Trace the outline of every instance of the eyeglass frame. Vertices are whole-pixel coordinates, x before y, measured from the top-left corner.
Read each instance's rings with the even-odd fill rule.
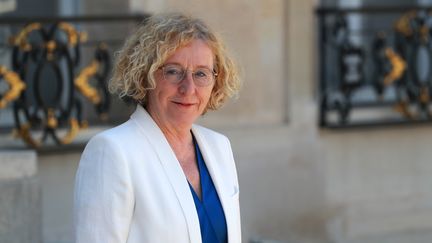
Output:
[[[195,85],[199,87],[206,87],[216,81],[215,79],[218,75],[218,73],[213,69],[212,71],[210,68],[204,67],[198,69],[205,69],[211,72],[212,76],[212,80],[206,85],[199,85],[195,80],[194,75],[197,71],[198,70],[193,71],[185,68],[182,66],[178,64],[165,64],[158,68],[159,71],[159,68],[162,72],[162,76],[165,80],[169,80],[165,77],[165,73],[164,70],[167,66],[171,66],[180,67],[182,71],[182,78],[177,80],[176,82],[169,82],[173,84],[178,84],[182,82],[186,77],[186,76],[189,71],[192,75],[192,79]]]

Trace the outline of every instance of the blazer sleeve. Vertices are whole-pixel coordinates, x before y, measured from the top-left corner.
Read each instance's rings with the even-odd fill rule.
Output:
[[[127,163],[120,148],[114,142],[109,139],[99,135],[90,140],[83,153],[81,158],[76,176],[74,198],[74,217],[75,235],[76,243],[102,242],[105,243],[122,243],[127,242],[134,206],[134,200],[133,189]]]

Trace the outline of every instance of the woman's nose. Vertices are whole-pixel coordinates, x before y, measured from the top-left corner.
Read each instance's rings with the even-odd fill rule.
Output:
[[[180,83],[179,90],[181,94],[190,94],[194,92],[195,88],[195,84],[193,78],[193,74],[190,72],[186,72],[185,76],[181,82]]]

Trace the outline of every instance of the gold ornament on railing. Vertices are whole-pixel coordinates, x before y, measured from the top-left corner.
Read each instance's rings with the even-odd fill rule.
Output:
[[[400,17],[397,21],[396,20],[394,27],[396,31],[400,33],[406,37],[412,37],[414,34],[414,30],[412,24],[412,23],[417,16],[417,11],[410,11]],[[418,29],[418,33],[421,41],[424,43],[428,42],[430,29],[429,28],[424,22]]]
[[[66,144],[70,144],[75,138],[81,129],[84,129],[88,127],[87,121],[83,121],[80,125],[76,118],[71,118],[69,121],[69,128],[65,135],[60,139],[60,143],[65,145]],[[13,131],[13,135],[20,138],[26,142],[26,143],[34,148],[38,148],[42,145],[42,141],[39,139],[35,139],[30,132],[31,124],[27,123],[20,126],[20,128]],[[55,129],[57,125],[57,122],[55,118],[51,117],[52,118],[48,118],[48,123],[48,127]]]
[[[12,36],[10,39],[10,43],[15,46],[19,46],[19,47],[22,51],[27,52],[31,50],[31,46],[28,42],[28,35],[32,32],[38,30],[42,28],[42,25],[39,23],[33,23],[28,25],[15,36]]]
[[[56,129],[58,126],[58,122],[56,117],[55,116],[54,111],[51,107],[50,109],[48,109],[46,121],[47,121],[46,124],[47,127],[52,129]]]
[[[89,84],[90,78],[96,74],[98,70],[100,65],[98,61],[94,60],[86,67],[82,70],[75,80],[75,85],[79,92],[80,92],[94,104],[98,104],[101,102],[101,98],[96,89],[94,88]]]
[[[84,32],[78,32],[73,25],[64,22],[60,22],[58,25],[59,29],[63,30],[67,34],[68,38],[68,43],[70,47],[75,47],[78,43],[79,42],[85,42],[87,39],[87,34]]]
[[[395,52],[390,48],[386,48],[385,53],[386,56],[389,60],[391,64],[392,68],[388,74],[384,77],[384,81],[382,82],[386,85],[390,85],[396,80],[400,79],[406,69],[406,63],[402,57]]]
[[[428,42],[429,36],[429,27],[426,25],[422,25],[424,26],[421,26],[419,30],[421,39],[424,43]]]
[[[31,50],[32,48],[28,41],[28,37],[31,32],[42,29],[42,24],[35,22],[37,23],[32,23],[28,25],[15,36],[10,37],[10,43],[15,46],[19,46],[22,51],[27,52]],[[63,22],[58,23],[58,28],[66,33],[68,38],[67,40],[70,47],[74,47],[80,42],[85,42],[87,39],[87,33],[83,32],[78,32],[73,25]],[[53,52],[57,47],[55,40],[49,40],[44,45],[48,52],[48,59],[52,59]]]
[[[31,125],[32,124],[27,123],[26,124],[22,124],[19,128],[20,129],[14,129],[13,134],[15,137],[20,138],[27,144],[33,147],[33,148],[37,148],[40,147],[41,143],[41,142],[35,140],[32,136],[30,131]]]
[[[74,139],[77,135],[81,129],[85,129],[88,128],[88,124],[87,121],[83,120],[80,125],[79,121],[75,118],[70,118],[69,123],[69,129],[66,134],[66,135],[61,138],[60,141],[63,144],[70,144]]]
[[[56,50],[57,46],[56,42],[54,40],[50,40],[45,43],[45,47],[47,51],[47,58],[50,62],[51,61],[54,59],[54,51]]]
[[[421,87],[419,96],[419,100],[421,104],[428,104],[430,100],[429,89],[427,86],[422,86],[424,87]]]
[[[394,106],[394,110],[399,113],[401,114],[408,119],[414,119],[419,115],[417,115],[410,111],[409,107],[409,103],[407,101],[403,100],[404,101],[400,101]]]
[[[35,139],[30,131],[31,127],[31,123],[25,123],[18,128],[20,129],[14,129],[13,133],[14,137],[18,137],[24,140],[26,143],[34,148],[39,148],[43,142],[39,139]],[[71,118],[69,121],[69,127],[65,135],[59,139],[61,144],[70,144],[74,139],[77,135],[81,129],[84,129],[88,127],[87,121],[82,121],[81,125],[76,118]],[[58,124],[57,120],[54,115],[54,110],[50,109],[47,114],[48,114],[47,121],[47,127],[53,129],[57,129]]]
[[[414,33],[414,32],[411,26],[411,22],[416,16],[417,12],[415,11],[410,11],[400,17],[397,21],[396,20],[394,27],[396,31],[402,34],[407,37],[411,37]]]
[[[0,76],[3,76],[3,79],[8,83],[10,87],[9,89],[3,96],[0,100],[0,109],[5,108],[8,103],[19,98],[19,97],[26,86],[17,73],[14,72],[9,70],[4,66],[0,65]]]
[[[64,144],[70,144],[76,136],[78,133],[80,129],[80,126],[78,120],[74,118],[71,118],[70,121],[70,128],[66,135],[61,139],[61,143]]]

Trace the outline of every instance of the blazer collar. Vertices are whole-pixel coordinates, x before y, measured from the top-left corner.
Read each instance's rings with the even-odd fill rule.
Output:
[[[159,159],[159,161],[163,167],[171,185],[175,192],[178,201],[181,206],[188,228],[190,240],[192,242],[201,242],[201,234],[199,221],[194,202],[186,177],[173,151],[161,130],[160,129],[148,113],[142,106],[138,105],[136,111],[132,114],[131,119],[135,121],[139,127],[143,129],[144,133],[147,137],[149,142],[153,147]]]
[[[193,125],[192,127],[192,131],[199,146],[205,162],[210,174],[216,189],[223,208],[227,225],[228,242],[235,242],[236,228],[233,224],[236,220],[235,216],[232,212],[233,202],[231,199],[231,197],[224,186],[227,178],[217,165],[217,164],[221,162],[216,159],[215,152],[224,153],[224,151],[215,151],[213,147],[208,144],[204,136],[200,131],[199,126]]]

